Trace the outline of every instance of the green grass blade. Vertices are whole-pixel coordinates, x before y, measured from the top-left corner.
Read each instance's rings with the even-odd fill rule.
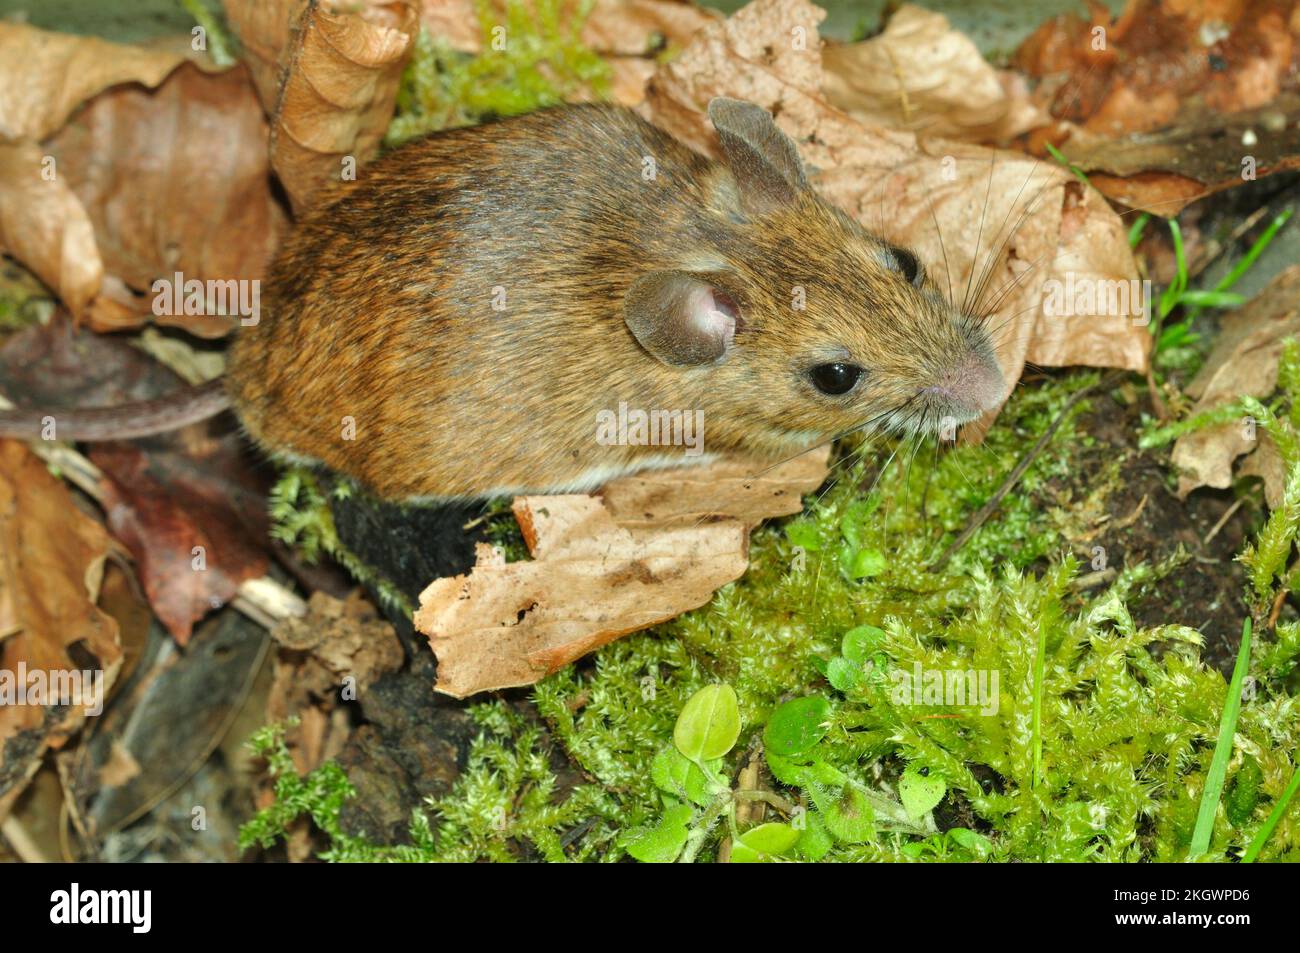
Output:
[[[1130,228],[1128,235],[1128,243],[1131,249],[1136,248],[1147,225],[1150,219],[1150,213],[1145,212],[1138,216]]]
[[[1291,800],[1300,786],[1300,767],[1293,772],[1292,777],[1286,789],[1275,805],[1267,820],[1257,833],[1242,858],[1243,863],[1253,863],[1286,811]]]
[[[1051,154],[1056,161],[1062,165],[1082,182],[1085,186],[1090,186],[1089,180],[1086,174],[1076,166],[1071,163],[1056,147],[1049,143],[1045,143],[1046,150]]]
[[[1271,242],[1276,234],[1289,220],[1293,213],[1293,209],[1287,209],[1274,218],[1270,224],[1251,248],[1225,277],[1218,282],[1213,290],[1218,291],[1225,291],[1230,288],[1245,274]]]
[[[1039,625],[1034,675],[1032,706],[1032,764],[1031,787],[1035,788],[1042,782],[1042,752],[1043,748],[1042,727],[1042,713],[1046,660],[1046,625]]]
[[[1198,311],[1203,307],[1226,308],[1237,308],[1247,300],[1243,295],[1232,292],[1216,291],[1186,290],[1181,297],[1181,302],[1185,305],[1195,305]]]
[[[1174,279],[1161,295],[1159,318],[1162,322],[1179,303],[1187,287],[1189,277],[1185,250],[1180,227],[1176,220],[1170,219],[1168,223],[1175,252],[1177,271]]]
[[[1230,272],[1215,285],[1213,292],[1224,292],[1231,287],[1246,273],[1272,241],[1277,232],[1286,225],[1293,213],[1293,209],[1287,209],[1275,217],[1260,237],[1230,271]],[[1189,317],[1194,318],[1202,308],[1196,306]]]
[[[1233,745],[1232,741],[1241,705],[1242,686],[1249,663],[1251,622],[1248,617],[1244,622],[1240,648],[1228,689],[1216,744],[1201,800],[1188,858],[1193,861],[1206,853],[1209,847],[1215,817],[1222,793]]]

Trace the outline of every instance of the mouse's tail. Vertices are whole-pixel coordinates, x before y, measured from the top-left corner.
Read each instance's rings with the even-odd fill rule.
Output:
[[[135,438],[171,431],[216,415],[231,406],[221,379],[216,379],[160,398],[110,407],[60,409],[44,407],[25,407],[0,411],[0,436],[32,440],[97,441]]]

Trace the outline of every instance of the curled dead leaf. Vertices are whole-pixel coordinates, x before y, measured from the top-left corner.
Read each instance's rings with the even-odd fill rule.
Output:
[[[1165,217],[1175,217],[1188,203],[1216,192],[1243,184],[1245,172],[1255,178],[1300,168],[1300,124],[1293,118],[1300,114],[1300,96],[1288,95],[1259,108],[1225,116],[1213,111],[1191,116],[1170,127],[1157,132],[1133,135],[1118,142],[1082,131],[1076,132],[1062,150],[1071,163],[1089,174],[1090,182],[1108,197],[1131,208],[1143,208]]]
[[[53,174],[54,167],[48,154],[32,142],[21,141],[10,143],[0,142],[0,247],[24,264],[54,290],[74,314],[81,314],[99,291],[104,277],[104,270],[90,218],[66,179]]]
[[[62,127],[75,110],[92,97],[111,87],[127,84],[155,87],[186,59],[172,51],[113,43],[93,37],[47,31],[16,23],[0,22],[0,138],[42,140]]]
[[[862,122],[939,137],[975,141],[1003,141],[1050,121],[1050,117],[1030,101],[1027,87],[1013,74],[994,69],[967,36],[951,27],[945,16],[908,4],[892,14],[883,33],[859,43],[827,46],[822,52],[825,96],[832,104]]]
[[[271,115],[270,161],[296,210],[303,208],[321,187],[356,173],[357,167],[375,154],[392,115],[397,89],[418,28],[418,12],[409,0],[356,4],[334,3],[306,4],[300,0],[274,0],[271,4],[253,0],[225,0],[226,14],[249,54],[261,99]]]
[[[1199,399],[1190,413],[1200,413],[1245,396],[1267,398],[1277,386],[1278,364],[1286,339],[1300,336],[1300,265],[1295,265],[1277,275],[1256,297],[1224,318],[1214,348],[1186,391]],[[1234,460],[1258,447],[1256,428],[1247,421],[1235,421],[1186,433],[1176,441],[1170,460],[1180,472],[1178,495],[1184,497],[1199,486],[1226,488],[1232,484]],[[1278,499],[1277,466],[1268,459],[1269,451],[1252,465],[1252,470],[1266,477],[1273,472],[1272,499]]]

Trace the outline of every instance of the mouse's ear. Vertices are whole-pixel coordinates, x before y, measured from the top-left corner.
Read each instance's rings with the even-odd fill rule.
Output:
[[[798,192],[809,187],[802,163],[793,141],[780,130],[770,113],[753,103],[721,97],[710,100],[708,114],[719,135],[727,166],[737,181],[743,210],[751,214],[762,215],[794,200]]]
[[[639,277],[626,292],[623,304],[625,322],[643,348],[662,363],[677,366],[701,365],[720,362],[730,350],[739,320],[738,308],[734,300],[710,281],[710,275],[679,271],[658,271]]]

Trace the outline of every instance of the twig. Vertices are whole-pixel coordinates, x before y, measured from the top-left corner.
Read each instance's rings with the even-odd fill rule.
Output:
[[[1223,514],[1220,518],[1214,525],[1202,541],[1203,546],[1208,544],[1223,528],[1226,524],[1237,511],[1246,501],[1247,496],[1242,496],[1235,501]]]
[[[1018,482],[1035,458],[1047,445],[1058,428],[1075,405],[1085,397],[1097,390],[1111,386],[1123,377],[1126,371],[1115,371],[1090,386],[1082,388],[1070,397],[1055,418],[1029,451],[1023,456],[995,493],[974,515],[960,535],[929,568],[929,572],[936,572],[942,569],[950,559],[974,534],[988,519],[997,508],[1002,500]]]
[[[1113,567],[1088,573],[1075,578],[1070,585],[1073,591],[1084,591],[1107,583],[1116,578],[1117,572]]]

